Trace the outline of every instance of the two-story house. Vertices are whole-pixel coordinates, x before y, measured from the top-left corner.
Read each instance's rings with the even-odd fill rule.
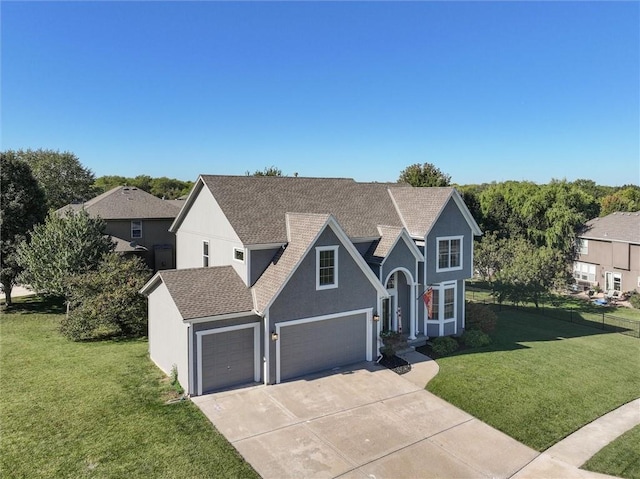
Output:
[[[587,222],[579,237],[579,254],[577,259],[574,263],[574,277],[577,283],[587,288],[591,288],[597,285],[607,292],[615,291],[624,292],[635,290],[640,292],[640,212],[627,213],[623,212],[616,212],[604,217],[593,219]]]
[[[153,195],[135,187],[125,186],[118,186],[86,202],[70,204],[58,210],[58,214],[63,214],[67,211],[75,211],[84,210],[92,218],[101,218],[105,223],[105,234],[109,234],[116,245],[115,251],[124,254],[133,254],[141,256],[150,268],[154,270],[175,268],[175,236],[169,229],[184,202],[173,200],[163,200]]]
[[[306,374],[377,358],[381,330],[401,330],[409,339],[461,334],[465,327],[464,306],[465,281],[473,273],[473,237],[482,233],[455,188],[416,188],[394,184],[358,183],[351,179],[229,176],[200,176],[170,230],[176,234],[177,270],[159,271],[142,290],[149,302],[149,339],[151,359],[166,373],[177,368],[178,379],[188,393],[197,394],[250,382],[277,383]],[[422,297],[428,288],[431,304],[428,309]]]

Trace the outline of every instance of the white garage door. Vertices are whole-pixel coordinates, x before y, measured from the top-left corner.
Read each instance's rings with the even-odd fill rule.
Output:
[[[243,325],[197,332],[198,342],[198,393],[200,394],[260,380],[259,357],[259,323]]]
[[[370,343],[371,329],[370,310],[362,310],[357,312],[298,320],[289,322],[276,323],[276,329],[279,338],[277,346],[276,358],[276,382],[293,378],[308,374],[351,364],[371,359],[371,347]]]

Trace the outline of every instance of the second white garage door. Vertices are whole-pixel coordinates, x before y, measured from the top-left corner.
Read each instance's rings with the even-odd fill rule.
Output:
[[[276,331],[279,337],[276,353],[276,383],[281,381],[316,372],[347,365],[371,359],[371,310],[360,310],[346,313],[310,318],[286,322],[276,323]]]

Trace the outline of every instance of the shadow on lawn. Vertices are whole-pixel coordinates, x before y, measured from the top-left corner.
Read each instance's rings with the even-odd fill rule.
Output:
[[[8,309],[3,303],[2,310],[3,313],[21,314],[64,314],[66,311],[66,306],[62,298],[43,297],[36,295],[19,297],[13,299],[12,304]]]

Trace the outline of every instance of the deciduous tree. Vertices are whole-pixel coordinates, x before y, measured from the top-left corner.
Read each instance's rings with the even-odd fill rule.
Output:
[[[29,233],[34,225],[44,220],[46,214],[45,195],[27,164],[17,158],[14,152],[0,152],[0,283],[6,298],[6,306],[12,306],[11,293],[21,269],[17,261],[17,248],[20,243],[28,238]]]
[[[92,218],[82,210],[76,213],[68,212],[63,216],[51,211],[43,224],[35,225],[30,242],[22,242],[18,248],[18,263],[25,269],[19,279],[39,293],[52,296],[69,297],[69,280],[72,276],[96,269],[104,254],[111,252],[115,246],[110,237],[104,234],[105,222],[98,218]]]
[[[54,210],[76,201],[85,201],[94,196],[93,184],[95,178],[90,169],[84,167],[74,153],[40,149],[36,150],[27,149],[12,152],[19,159],[24,161],[30,166],[34,176],[44,191],[46,196],[47,207]]]
[[[434,165],[430,163],[425,163],[421,165],[417,163],[406,167],[400,174],[398,181],[398,183],[406,183],[415,187],[440,187],[449,186],[451,181],[450,175],[444,173]]]

